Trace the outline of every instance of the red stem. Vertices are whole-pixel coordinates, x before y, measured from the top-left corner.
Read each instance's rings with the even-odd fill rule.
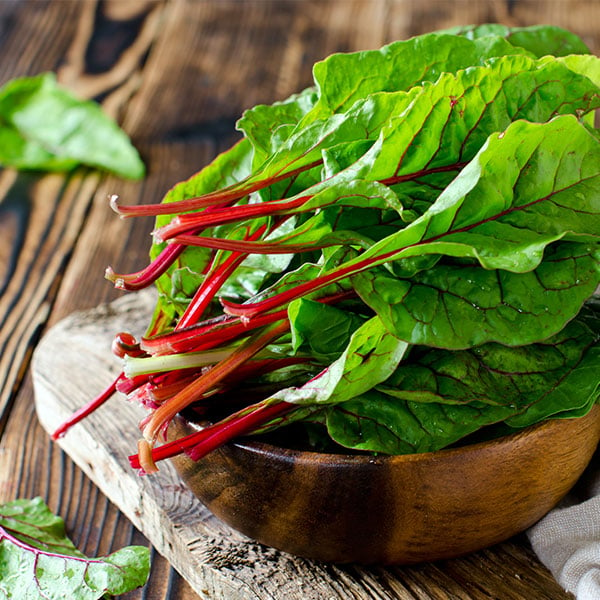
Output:
[[[119,206],[115,198],[111,200],[111,207],[122,216],[152,216],[174,214],[179,214],[211,206],[225,204],[234,202],[253,192],[258,191],[285,179],[294,177],[321,164],[323,160],[318,160],[306,165],[249,184],[243,181],[221,189],[217,191],[208,193],[198,197],[166,203],[146,205]]]
[[[140,343],[141,348],[151,354],[177,353],[207,350],[225,342],[250,332],[255,329],[287,317],[287,308],[276,311],[259,315],[249,322],[244,322],[240,319],[232,316],[226,316],[213,320],[189,326],[183,329],[149,338],[143,338]],[[326,304],[333,304],[349,298],[355,297],[355,291],[348,290],[314,300]]]
[[[175,329],[182,329],[197,322],[224,283],[243,261],[247,257],[247,253],[238,252],[234,252],[228,256],[226,260],[211,273],[208,274],[203,282],[196,291],[190,303],[178,322]],[[254,240],[259,239],[266,229],[265,224],[247,238],[249,240]]]
[[[161,275],[165,273],[186,248],[185,245],[173,243],[166,246],[152,262],[143,269],[135,273],[127,274],[115,274],[109,266],[106,271],[105,277],[114,283],[116,288],[131,291],[139,290],[148,286],[158,279]]]
[[[461,170],[468,163],[465,161],[433,168],[425,169],[402,175],[395,175],[385,179],[379,180],[380,183],[388,186],[417,179],[420,177],[432,174],[446,172]]]
[[[69,428],[86,417],[107,401],[114,393],[119,382],[123,376],[122,372],[118,377],[97,396],[88,403],[79,409],[74,413],[55,430],[51,435],[52,440],[56,440],[63,436]]]
[[[228,239],[203,236],[195,236],[187,234],[180,234],[168,240],[173,243],[178,243],[190,246],[194,246],[225,250],[244,252],[248,254],[285,254],[305,252],[322,248],[328,245],[339,244],[339,242],[331,242],[331,244],[322,244],[308,243],[304,244],[264,243],[260,243],[244,240],[232,240]]]
[[[221,381],[274,340],[278,338],[289,329],[289,321],[285,320],[274,324],[263,331],[258,332],[243,344],[232,351],[230,355],[215,364],[206,372],[154,411],[144,428],[144,436],[148,442],[155,441],[161,428],[170,422],[175,415],[194,402]]]
[[[226,313],[233,316],[238,316],[244,319],[250,319],[256,317],[258,314],[278,308],[310,292],[316,291],[330,284],[335,283],[350,275],[357,273],[370,267],[375,259],[368,259],[338,269],[309,281],[304,282],[299,284],[295,287],[258,302],[245,304],[238,304],[222,299],[220,299]],[[384,257],[376,257],[377,261]],[[390,255],[397,253],[393,252]]]
[[[154,235],[157,240],[165,241],[183,233],[194,233],[197,229],[260,217],[284,214],[288,211],[299,207],[311,198],[311,196],[302,196],[292,200],[284,201],[263,202],[255,204],[243,205],[224,208],[216,208],[208,213],[208,209],[201,213],[184,214],[176,217],[168,224],[155,230]]]
[[[221,421],[197,432],[152,449],[152,458],[155,462],[187,452],[192,460],[197,460],[231,440],[240,436],[251,432],[272,419],[284,415],[298,406],[284,401],[268,405],[258,404],[241,410]],[[141,466],[138,453],[129,457],[131,467],[140,470]]]

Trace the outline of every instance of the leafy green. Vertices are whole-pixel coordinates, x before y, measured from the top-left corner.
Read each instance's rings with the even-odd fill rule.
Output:
[[[389,379],[362,395],[326,410],[326,423],[330,436],[342,445],[359,449],[396,454],[438,450],[484,427],[503,421],[511,427],[524,427],[549,417],[563,417],[587,412],[598,397],[599,330],[596,316],[595,329],[583,320],[576,320],[554,337],[532,345],[510,348],[496,344],[489,344],[467,350],[452,352],[434,349],[415,349],[416,356],[400,366]]]
[[[54,599],[69,598],[75,600],[94,600],[110,595],[124,594],[145,584],[149,572],[149,550],[144,547],[127,547],[105,557],[94,559],[86,558],[65,535],[64,522],[50,511],[40,497],[30,500],[17,500],[0,506],[0,594],[3,598],[19,600]]]
[[[155,409],[143,429],[150,447],[171,416],[191,405],[209,418],[222,418],[222,412],[212,408],[222,393],[238,410],[191,439],[147,451],[159,460],[185,449],[196,458],[237,434],[267,431],[297,422],[321,426],[336,443],[353,449],[392,453],[438,450],[475,434],[510,431],[549,418],[582,416],[599,400],[597,305],[590,301],[600,283],[600,138],[593,122],[600,104],[600,62],[573,33],[551,26],[516,28],[490,24],[435,32],[367,51],[332,55],[314,66],[314,85],[282,102],[248,109],[237,124],[245,139],[167,195],[160,207],[131,207],[128,214],[157,214],[155,259],[172,243],[185,249],[158,280],[160,328],[152,327],[140,348],[149,355],[182,355],[223,350],[226,358],[188,380],[189,372],[169,371],[169,381],[182,385],[179,392],[151,378],[131,395]],[[249,381],[260,401],[242,402],[241,381]],[[200,297],[204,313],[193,313]],[[138,455],[130,464],[145,468]]]
[[[407,344],[388,331],[378,317],[373,317],[361,325],[351,336],[347,346],[341,355],[325,369],[303,386],[296,388],[287,388],[273,395],[270,400],[282,400],[303,405],[334,404],[346,401],[365,392],[378,383],[386,380],[395,370],[408,348]]]
[[[499,36],[471,40],[463,37],[436,32],[415,37],[405,41],[394,42],[377,50],[332,55],[314,66],[313,73],[319,97],[313,108],[301,123],[304,127],[308,122],[333,113],[341,113],[347,110],[356,102],[374,93],[407,90],[426,81],[435,82],[442,73],[454,73],[468,67],[484,64],[489,58],[511,55],[529,54],[526,50],[511,44]]]
[[[471,40],[499,36],[505,38],[510,44],[523,48],[538,57],[549,55],[559,57],[571,54],[582,54],[589,53],[589,49],[577,35],[563,28],[549,25],[537,25],[525,27],[510,27],[505,25],[492,23],[476,26],[459,26],[445,30],[445,33],[463,36]]]
[[[355,286],[364,301],[372,307],[399,336],[414,343],[454,348],[466,347],[493,340],[512,345],[529,343],[556,332],[576,314],[598,284],[598,263],[587,244],[597,245],[600,228],[600,215],[595,208],[600,188],[600,142],[571,116],[563,116],[541,125],[518,120],[501,134],[492,136],[473,160],[468,164],[422,217],[376,244],[353,261],[363,262],[372,256],[380,263],[429,254],[468,259],[471,263],[458,266],[439,263],[411,279],[395,278],[371,270],[356,277]],[[560,240],[567,240],[546,253],[550,260],[542,261],[547,247]]]
[[[97,103],[78,99],[57,83],[52,72],[36,76],[14,79],[0,88],[0,164],[19,169],[58,171],[69,170],[80,164],[106,170],[127,178],[138,179],[144,175],[144,166],[138,154],[126,135],[113,120],[108,117]]]
[[[514,120],[524,118],[535,121],[544,121],[564,112],[588,113],[600,104],[597,86],[585,76],[570,70],[562,64],[538,61],[522,56],[510,56],[486,66],[442,75],[436,83],[413,87],[410,92],[376,93],[357,103],[346,113],[299,127],[252,177],[246,177],[249,146],[233,147],[231,156],[224,154],[212,165],[176,188],[165,197],[165,202],[193,197],[224,184],[228,185],[242,178],[246,183],[261,176],[269,178],[292,165],[307,164],[322,154],[325,164],[332,164],[331,154],[336,154],[337,172],[329,170],[321,181],[298,193],[295,198],[310,192],[313,198],[297,211],[304,212],[325,207],[324,202],[348,206],[345,201],[358,179],[385,180],[392,174],[396,181],[387,193],[382,186],[376,192],[387,198],[386,202],[406,219],[411,218],[407,207],[424,211],[431,202],[432,189],[445,187],[465,163],[473,157],[491,133],[502,131]],[[188,268],[193,272],[201,272],[208,255],[201,249],[189,248],[177,262],[177,269]],[[350,135],[360,135],[359,155],[345,168],[339,164],[340,142]],[[159,287],[164,297],[178,297],[179,311],[185,307],[185,298],[169,292],[168,276],[160,280]],[[304,235],[294,235],[297,242],[314,239],[313,231],[301,221]],[[164,246],[157,243],[151,252],[154,258]],[[159,217],[157,226],[168,222],[168,217]],[[229,178],[227,161],[231,161],[233,170]],[[365,131],[371,141],[365,145]],[[373,209],[373,194],[368,194]],[[241,152],[245,156],[243,161],[237,157]],[[403,208],[394,194],[405,204]]]

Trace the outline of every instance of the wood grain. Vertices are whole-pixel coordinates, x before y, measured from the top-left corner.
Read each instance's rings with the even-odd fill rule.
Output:
[[[387,42],[445,26],[490,21],[524,26],[542,20],[569,28],[581,35],[596,54],[600,49],[600,3],[593,0],[287,0],[24,0],[0,2],[0,84],[19,76],[55,70],[63,82],[83,95],[96,98],[127,128],[149,166],[148,177],[141,183],[125,182],[83,171],[66,177],[0,172],[0,501],[41,494],[53,510],[62,515],[75,542],[89,554],[118,547],[128,540],[148,543],[57,446],[52,444],[37,422],[33,408],[33,390],[28,370],[32,353],[45,329],[72,312],[120,297],[101,276],[109,263],[119,270],[137,270],[145,264],[149,242],[149,221],[120,221],[107,209],[106,196],[114,192],[130,203],[158,201],[171,185],[195,172],[238,137],[233,127],[242,110],[258,102],[269,102],[283,98],[310,83],[312,63],[330,53],[377,47]],[[535,572],[539,567],[529,552],[518,544],[504,547],[501,555],[482,555],[472,559],[491,581],[515,579],[515,574]],[[371,571],[354,590],[359,599],[364,590],[384,588],[386,594],[416,594],[430,578],[448,580],[436,567],[405,573],[401,582],[389,571]],[[174,598],[192,600],[198,597],[156,553],[149,586],[127,595],[129,600]],[[469,577],[471,561],[444,565],[444,573],[452,573],[444,598],[486,597]],[[545,572],[536,582],[537,598],[564,598]],[[356,581],[354,569],[339,573],[344,580]],[[523,561],[531,561],[526,571],[520,571]],[[516,583],[514,598],[524,589]]]
[[[161,463],[161,471],[155,476],[140,477],[128,466],[127,455],[135,452],[138,435],[137,423],[145,414],[141,408],[116,397],[58,442],[81,468],[188,581],[199,596],[217,600],[318,600],[323,598],[345,600],[357,597],[369,599],[429,600],[454,596],[461,590],[464,598],[523,598],[542,589],[552,593],[553,598],[566,597],[543,569],[532,560],[529,550],[509,543],[463,559],[448,560],[414,567],[374,568],[351,565],[334,565],[295,557],[255,542],[234,531],[211,514],[183,484],[170,463]],[[108,351],[114,333],[125,328],[135,334],[142,333],[153,308],[153,295],[145,293],[126,297],[114,303],[70,316],[53,327],[42,339],[34,355],[33,368],[37,414],[45,429],[51,432],[74,410],[85,402],[90,389],[102,389],[119,371],[119,364]],[[521,577],[500,575],[487,562],[506,562],[505,555],[510,556]],[[108,523],[114,532],[117,523]]]

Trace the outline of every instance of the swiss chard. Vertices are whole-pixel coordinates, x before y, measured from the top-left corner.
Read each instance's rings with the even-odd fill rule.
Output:
[[[550,417],[583,415],[598,398],[598,330],[589,300],[600,282],[600,139],[592,121],[600,102],[600,63],[575,35],[554,27],[511,28],[490,25],[433,33],[365,52],[334,55],[314,67],[314,86],[285,101],[248,110],[238,124],[246,137],[192,178],[174,187],[161,205],[121,206],[114,200],[113,207],[124,216],[157,215],[151,266],[139,274],[109,275],[121,287],[135,289],[156,280],[160,299],[146,336],[137,343],[116,344],[127,368],[114,385],[151,409],[132,466],[150,472],[157,461],[183,451],[196,459],[233,437],[301,422],[320,425],[337,444],[360,450],[397,453],[440,449],[492,425],[509,431]],[[187,410],[222,420],[185,439],[154,447],[174,414]],[[246,405],[218,401],[236,396],[242,382],[262,396]]]
[[[67,598],[75,600],[93,600],[126,593],[144,585],[149,573],[149,548],[135,546],[127,547],[102,558],[86,558],[65,535],[64,522],[52,513],[40,498],[31,500],[17,500],[0,506],[0,594],[1,598],[37,598],[52,599]]]
[[[594,327],[582,320],[573,321],[557,335],[536,344],[513,348],[492,344],[455,352],[433,349],[416,349],[415,356],[383,383],[347,402],[326,408],[323,415],[329,434],[342,445],[372,451],[397,454],[438,450],[482,428],[501,422],[512,428],[524,427],[546,418],[576,416],[586,413],[598,398],[599,329],[596,315]]]
[[[95,102],[78,99],[65,88],[58,84],[52,72],[32,77],[26,77],[12,80],[0,88],[0,164],[9,167],[48,171],[65,171],[82,164],[109,171],[128,178],[137,179],[144,175],[144,166],[138,154],[126,135],[113,120],[109,118]]]

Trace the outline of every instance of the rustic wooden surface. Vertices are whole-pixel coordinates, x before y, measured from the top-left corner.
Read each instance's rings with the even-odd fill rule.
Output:
[[[467,23],[500,22],[518,26],[542,21],[564,26],[580,34],[596,54],[600,51],[600,1],[587,0],[153,0],[5,0],[0,2],[0,84],[16,76],[52,71],[78,94],[99,100],[126,127],[150,169],[145,181],[137,184],[82,171],[67,177],[0,173],[0,501],[41,495],[64,520],[76,544],[88,554],[102,554],[129,543],[147,543],[130,522],[47,436],[36,420],[29,367],[33,349],[49,326],[76,310],[90,308],[120,296],[102,277],[108,263],[125,272],[145,265],[151,224],[148,220],[121,221],[107,208],[106,195],[116,193],[130,203],[158,201],[172,184],[190,175],[238,138],[233,125],[244,108],[283,98],[310,83],[312,64],[330,53],[377,47],[387,42],[441,27]],[[520,538],[499,547],[459,560],[410,568],[360,570],[354,567],[318,567],[342,582],[331,593],[331,598],[567,598]],[[199,597],[154,550],[151,579],[145,588],[127,595],[128,600],[191,600]],[[473,568],[486,572],[485,581],[472,579]]]
[[[423,600],[500,598],[506,600],[566,597],[532,556],[522,540],[500,545],[467,558],[408,568],[369,568],[358,566],[333,566],[295,557],[257,543],[236,532],[213,516],[182,483],[171,463],[162,463],[158,475],[142,478],[129,468],[127,456],[135,451],[138,435],[137,424],[145,413],[138,405],[113,400],[67,434],[59,443],[75,462],[169,561],[201,597],[213,600],[315,600],[332,599]],[[75,313],[62,320],[43,337],[33,356],[32,370],[38,419],[47,431],[52,431],[86,400],[86,386],[100,389],[117,375],[121,365],[108,351],[115,332],[123,329],[142,334],[151,312],[154,296],[145,294],[125,297],[107,305]],[[82,357],[96,366],[91,373],[82,362]],[[118,410],[118,420],[111,418]]]

